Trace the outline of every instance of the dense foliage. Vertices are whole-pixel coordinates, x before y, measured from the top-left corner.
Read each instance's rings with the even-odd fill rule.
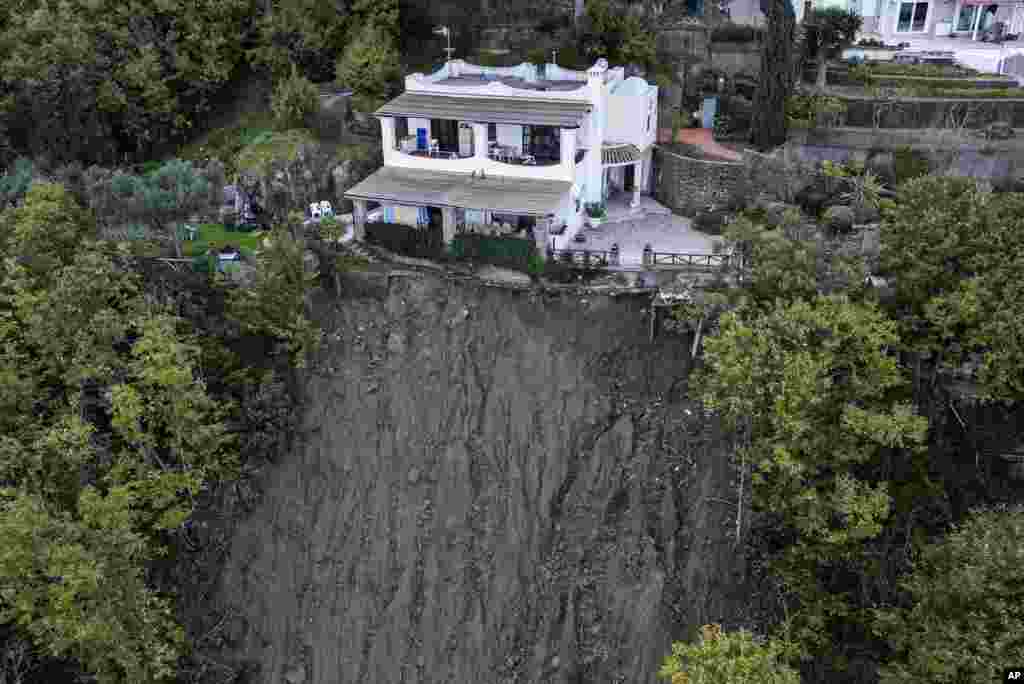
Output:
[[[763,5],[767,22],[765,39],[762,45],[759,75],[759,86],[755,94],[754,113],[751,129],[751,140],[760,150],[768,150],[784,143],[787,135],[786,103],[794,88],[793,47],[795,32],[795,18],[788,9],[788,0],[767,0]]]
[[[697,644],[673,643],[672,654],[667,657],[658,675],[673,684],[699,684],[706,682],[717,684],[746,684],[750,682],[769,684],[800,684],[798,672],[782,662],[791,645],[774,640],[759,639],[749,632],[742,630],[730,633],[722,630],[720,624],[702,626]]]
[[[117,266],[92,239],[93,222],[60,185],[36,184],[28,192],[24,204],[7,217],[15,229],[5,247],[0,306],[0,499],[0,621],[16,623],[47,655],[75,657],[102,682],[153,682],[173,677],[184,638],[173,618],[170,600],[153,592],[146,583],[146,564],[162,554],[164,536],[179,531],[206,482],[233,474],[238,456],[222,421],[228,408],[209,397],[200,373],[199,351],[182,320],[145,302],[137,278]]]
[[[368,25],[350,42],[336,65],[335,76],[339,84],[352,89],[357,98],[357,108],[370,113],[398,90],[401,71],[398,51],[393,37],[385,30],[373,25]]]
[[[319,92],[317,86],[301,75],[293,65],[289,76],[279,81],[274,90],[271,102],[271,109],[273,113],[276,127],[280,130],[298,129],[300,128],[311,129],[316,125],[314,119],[320,108]]]
[[[153,1],[74,0],[58,3],[30,0],[18,3],[3,3],[0,11],[0,93],[8,94],[3,102],[11,141],[25,141],[26,151],[33,156],[44,155],[56,160],[114,161],[125,152],[146,154],[160,143],[188,130],[209,102],[212,94],[229,78],[242,55],[239,27],[244,25],[251,0],[201,0],[184,4]]]
[[[647,67],[655,61],[654,45],[647,30],[636,16],[626,13],[607,0],[594,0],[586,3],[586,12],[583,23],[579,30],[578,42],[582,53],[590,58],[590,62],[602,57],[608,60],[610,65],[635,64]]]
[[[1024,300],[1020,275],[1024,270],[1024,196],[1017,193],[993,193],[981,190],[973,179],[926,176],[903,183],[899,192],[899,203],[883,226],[881,266],[895,281],[895,309],[903,324],[905,344],[938,355],[941,360],[954,365],[964,362],[972,354],[980,355],[982,362],[978,378],[982,397],[1016,402],[1024,398]]]
[[[949,684],[987,681],[1011,663],[1018,663],[1024,651],[1024,617],[1020,609],[1020,588],[1024,578],[1024,510],[1018,507],[976,511],[944,539],[924,547],[915,561],[913,571],[900,583],[906,599],[906,606],[876,610],[876,632],[890,643],[894,651],[882,670],[882,684]]]

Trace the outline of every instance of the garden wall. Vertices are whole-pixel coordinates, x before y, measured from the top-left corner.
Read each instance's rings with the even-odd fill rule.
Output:
[[[739,43],[727,42],[713,42],[711,46],[711,66],[715,69],[733,76],[740,73],[756,76],[760,69],[761,51],[760,44],[755,42]]]
[[[654,150],[655,180],[655,197],[659,202],[684,215],[691,216],[723,208],[747,180],[747,166],[742,163],[704,160],[688,157],[671,152],[657,145]]]
[[[873,128],[877,111],[879,128],[895,128],[912,129],[948,127],[951,120],[962,121],[964,116],[968,116],[966,128],[980,128],[997,121],[1008,122],[1012,128],[1024,128],[1024,99],[975,99],[971,100],[960,98],[941,99],[935,98],[900,98],[896,100],[888,100],[861,98],[843,98],[847,106],[845,126]]]

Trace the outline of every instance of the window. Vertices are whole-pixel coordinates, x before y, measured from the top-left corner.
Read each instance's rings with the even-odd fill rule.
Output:
[[[497,125],[494,123],[488,123],[488,142],[497,142]]]
[[[897,32],[923,32],[925,29],[929,2],[901,2],[896,29]]]

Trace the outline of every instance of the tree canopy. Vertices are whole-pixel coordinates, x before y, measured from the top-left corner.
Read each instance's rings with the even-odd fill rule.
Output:
[[[913,569],[900,584],[906,600],[904,605],[875,610],[875,633],[888,641],[894,651],[882,669],[881,684],[948,684],[986,681],[1013,663],[1019,663],[1024,651],[1024,616],[1021,612],[1020,589],[1024,580],[1024,509],[1006,507],[975,511],[946,537],[925,546],[915,560]]]
[[[146,564],[163,553],[163,535],[176,532],[190,513],[198,493],[208,482],[231,475],[237,467],[237,451],[222,421],[228,406],[209,397],[199,369],[199,350],[183,321],[145,301],[137,277],[119,267],[90,237],[95,225],[61,186],[39,182],[30,189],[22,206],[4,213],[15,229],[4,247],[0,300],[0,531],[0,621],[16,623],[46,655],[75,658],[104,684],[164,681],[173,678],[184,641],[168,598],[157,593],[146,583]],[[47,258],[45,268],[36,268],[39,256]]]
[[[672,654],[668,656],[658,673],[659,677],[669,680],[669,684],[699,684],[703,682],[713,682],[717,684],[746,684],[750,682],[769,684],[800,684],[799,673],[784,662],[787,653],[792,653],[791,645],[776,640],[756,638],[752,633],[742,630],[735,632],[724,632],[718,624],[702,626],[697,644],[673,643]]]
[[[981,397],[1013,402],[1024,398],[1024,308],[1019,274],[1024,270],[1024,194],[983,192],[973,179],[926,176],[905,182],[899,189],[899,203],[888,213],[882,226],[881,270],[894,279],[895,297],[893,308],[902,322],[904,343],[911,348],[938,354],[941,360],[957,365],[973,354],[979,354],[983,362],[978,376]]]

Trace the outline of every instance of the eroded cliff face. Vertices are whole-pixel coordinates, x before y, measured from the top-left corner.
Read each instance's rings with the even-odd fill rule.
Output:
[[[390,278],[377,296],[346,297],[326,305],[322,320],[330,339],[306,388],[307,400],[301,444],[268,474],[261,503],[235,534],[216,603],[243,615],[231,658],[258,664],[258,682],[361,683],[652,683],[672,640],[707,621],[743,620],[743,597],[736,591],[743,562],[733,543],[736,497],[728,451],[685,395],[688,341],[662,336],[651,343],[646,299],[531,295],[421,274]]]

